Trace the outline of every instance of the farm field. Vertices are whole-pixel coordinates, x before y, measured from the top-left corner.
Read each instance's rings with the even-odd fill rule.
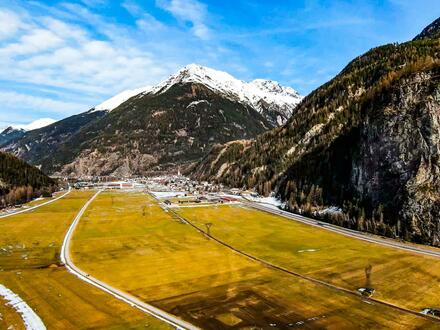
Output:
[[[213,207],[175,209],[181,216],[205,230],[205,223],[212,223],[210,230],[211,235],[245,252],[293,271],[343,287],[354,291],[367,285],[375,289],[374,297],[401,306],[420,312],[425,307],[440,307],[440,259],[411,253],[350,238],[264,212],[242,206],[217,206]],[[370,264],[371,268],[370,284],[367,284],[365,270]]]
[[[77,266],[94,277],[119,289],[134,295],[140,299],[205,329],[243,329],[276,327],[281,329],[299,326],[310,328],[326,327],[335,329],[358,328],[436,328],[438,324],[418,316],[380,305],[364,301],[361,297],[356,297],[282,273],[250,260],[205,237],[189,226],[161,209],[157,202],[147,194],[139,193],[105,192],[97,197],[83,216],[74,233],[71,248],[72,259]],[[261,244],[257,240],[252,244]]]
[[[59,254],[64,235],[76,214],[94,192],[79,192],[75,191],[62,199],[29,212],[19,214],[0,220],[0,283],[7,287],[22,298],[38,315],[49,329],[82,329],[86,328],[103,329],[144,329],[148,327],[156,329],[167,328],[162,322],[141,312],[84,282],[68,272],[65,268],[59,264]],[[0,299],[1,306],[0,311],[3,315],[2,319],[10,325],[20,321],[22,326],[21,319],[14,309],[4,305]],[[20,329],[19,325],[14,329]]]
[[[59,192],[55,192],[52,197],[45,197],[37,198],[29,202],[24,204],[19,207],[12,207],[0,210],[0,216],[2,216],[10,214],[15,212],[20,211],[39,205],[47,202],[57,198],[58,197],[64,194],[67,191],[61,191]]]

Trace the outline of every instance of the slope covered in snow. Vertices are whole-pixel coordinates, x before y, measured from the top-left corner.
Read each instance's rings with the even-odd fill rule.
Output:
[[[131,90],[126,90],[114,96],[98,105],[94,107],[94,111],[93,109],[92,112],[97,111],[110,111],[114,109],[132,97],[137,95],[143,93],[149,92],[152,88],[147,86],[148,87],[144,87]]]
[[[252,107],[261,113],[268,111],[278,111],[282,117],[277,120],[279,125],[292,115],[293,110],[302,99],[298,92],[291,88],[282,86],[277,81],[259,79],[249,82],[242,81],[237,79],[225,72],[212,69],[194,64],[190,64],[183,68],[163,82],[152,88],[151,93],[157,94],[165,92],[174,85],[184,83],[199,83],[204,85],[214,91],[221,93],[231,99],[243,103]]]
[[[153,87],[144,87],[136,89],[124,91],[94,107],[91,112],[102,111],[111,111],[132,97],[141,94],[159,94],[163,93],[176,84],[191,83],[201,83],[215,92],[220,93],[232,100],[240,102],[253,108],[263,115],[266,112],[272,112],[278,114],[276,117],[276,124],[281,125],[290,117],[295,107],[302,99],[298,92],[291,88],[282,86],[277,81],[259,79],[249,82],[242,81],[237,79],[225,72],[220,71],[194,64],[189,64],[174,74],[164,81]]]

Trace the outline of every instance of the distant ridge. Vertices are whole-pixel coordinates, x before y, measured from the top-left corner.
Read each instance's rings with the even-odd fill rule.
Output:
[[[418,35],[414,38],[414,40],[418,40],[430,38],[440,38],[440,18],[438,18],[429,25]]]

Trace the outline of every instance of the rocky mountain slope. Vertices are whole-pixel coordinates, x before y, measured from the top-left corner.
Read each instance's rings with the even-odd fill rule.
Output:
[[[430,38],[439,38],[440,36],[440,18],[438,18],[429,25],[418,35],[414,38],[414,40],[418,40]]]
[[[29,201],[34,197],[39,196],[46,193],[50,193],[55,190],[56,182],[44,174],[38,169],[11,155],[6,153],[0,152],[0,207],[4,207]]]
[[[18,139],[22,137],[25,133],[26,131],[23,129],[16,129],[10,126],[9,126],[0,133],[0,145],[2,145],[14,139]]]
[[[106,115],[108,111],[89,111],[81,114],[72,116],[41,128],[25,132],[16,138],[10,139],[2,145],[2,149],[7,152],[12,153],[16,156],[36,166],[40,166],[43,159],[50,157],[57,148],[77,133],[83,128]]]
[[[261,135],[254,140],[230,142],[224,145],[215,146],[212,151],[193,172],[196,178],[218,181],[233,186],[255,187],[260,193],[268,194],[272,191],[285,202],[288,209],[320,217],[328,221],[348,227],[435,245],[440,245],[440,47],[437,29],[431,29],[421,37],[403,44],[392,44],[376,48],[355,59],[336,77],[313,92],[302,101],[286,124]],[[341,212],[327,212],[323,210],[331,206],[340,208]]]
[[[213,92],[221,95],[231,100],[253,108],[267,119],[274,126],[283,124],[291,115],[296,105],[300,102],[302,98],[296,91],[289,87],[283,87],[277,81],[259,79],[249,82],[245,82],[237,79],[225,72],[215,70],[194,64],[190,64],[182,69],[165,81],[151,89],[151,93],[156,94],[165,93],[168,89],[177,84],[186,84],[188,83],[201,84]]]
[[[151,171],[160,171],[187,165],[199,160],[216,143],[222,143],[236,139],[251,138],[286,121],[302,98],[293,89],[280,86],[276,81],[256,80],[250,83],[237,80],[228,74],[192,64],[185,67],[159,85],[121,93],[85,113],[68,118],[39,130],[28,132],[21,138],[12,140],[3,146],[4,150],[11,152],[50,173],[65,175],[117,175],[121,176],[141,175]]]

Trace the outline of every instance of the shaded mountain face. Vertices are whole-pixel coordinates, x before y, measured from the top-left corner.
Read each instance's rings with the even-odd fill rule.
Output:
[[[176,170],[180,166],[187,166],[199,160],[216,143],[223,143],[231,140],[252,138],[285,122],[301,99],[296,91],[269,80],[258,80],[248,83],[236,79],[226,73],[192,64],[185,67],[157,86],[122,92],[85,113],[65,119],[42,129],[29,132],[22,138],[13,140],[3,146],[4,150],[11,152],[35,165],[41,165],[42,169],[49,173],[80,176],[109,175],[123,176],[142,175],[153,171]]]
[[[21,129],[16,129],[10,126],[0,133],[0,145],[2,145],[14,139],[20,138],[25,134],[25,130]]]
[[[38,166],[42,164],[45,158],[51,158],[52,153],[61,145],[83,128],[106,115],[107,111],[89,111],[78,115],[75,115],[39,129],[24,132],[20,135],[8,141],[2,147],[3,151],[9,152],[30,163]]]
[[[174,85],[162,93],[136,96],[124,103],[101,119],[81,130],[60,147],[42,163],[43,167],[52,172],[59,172],[65,175],[113,175],[118,176],[141,175],[149,172],[166,170],[171,168],[175,170],[175,165],[186,165],[196,161],[206,154],[214,143],[221,143],[240,138],[251,138],[273,127],[269,121],[251,107],[230,100],[213,92],[204,85],[192,83]]]
[[[33,198],[45,193],[45,192],[50,193],[55,190],[56,182],[47,176],[38,169],[11,155],[0,151],[0,207],[8,206],[29,201]]]
[[[286,207],[291,210],[317,216],[317,212],[331,206],[338,206],[343,212],[331,213],[321,212],[321,217],[328,221],[348,227],[440,246],[440,75],[439,38],[424,38],[398,45],[394,44],[376,48],[352,61],[340,74],[305,98],[285,125],[260,135],[255,140],[230,142],[225,145],[216,146],[194,171],[194,176],[200,179],[217,181],[234,186],[255,187],[260,193],[268,194],[272,191],[286,203]]]

